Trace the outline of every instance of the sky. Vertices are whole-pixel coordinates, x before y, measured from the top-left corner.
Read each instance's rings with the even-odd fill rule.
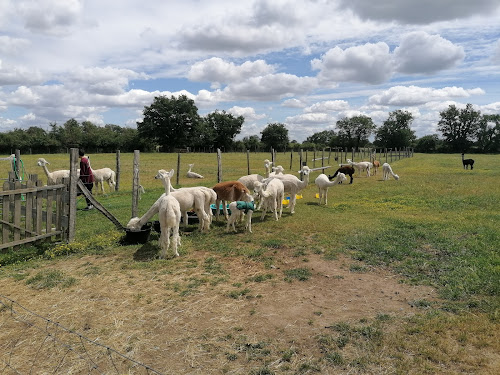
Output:
[[[67,120],[90,121],[99,126],[110,124],[135,128],[142,119],[144,107],[151,105],[157,96],[185,95],[194,100],[201,116],[217,110],[246,118],[238,138],[259,134],[269,123],[284,123],[291,139],[302,143],[309,135],[326,130],[336,130],[336,121],[361,114],[371,117],[377,127],[381,126],[391,112],[399,109],[411,112],[415,118],[411,126],[417,137],[436,133],[440,113],[453,104],[462,109],[468,102],[484,114],[500,114],[500,0],[494,0],[209,0],[147,0],[0,0],[0,132],[37,126],[49,131],[51,122],[62,126]]]

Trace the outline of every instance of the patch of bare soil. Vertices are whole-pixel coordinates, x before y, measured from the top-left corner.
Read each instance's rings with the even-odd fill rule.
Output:
[[[350,272],[350,259],[324,260],[319,254],[302,257],[281,257],[268,269],[261,262],[242,257],[212,258],[212,263],[207,263],[208,254],[197,252],[189,255],[189,259],[176,259],[165,262],[136,263],[130,261],[130,256],[89,256],[62,260],[49,266],[76,278],[78,283],[68,288],[37,289],[11,277],[1,279],[1,294],[25,306],[30,313],[13,304],[14,314],[5,308],[0,313],[0,373],[65,374],[134,374],[155,373],[151,368],[163,374],[241,374],[258,373],[259,369],[268,368],[277,373],[295,373],[301,364],[313,362],[322,356],[317,337],[326,332],[327,327],[339,322],[356,322],[363,318],[370,319],[380,314],[407,316],[415,311],[412,303],[421,299],[432,300],[436,298],[434,291],[427,287],[414,287],[400,282],[400,278],[384,270],[370,269],[365,273]],[[306,268],[312,273],[308,281],[286,280],[284,270]],[[325,366],[320,373],[341,373]],[[30,276],[36,275],[42,268],[29,270]],[[34,316],[30,312],[34,312],[47,320]],[[87,339],[104,346],[93,345]],[[61,328],[68,328],[77,334]]]

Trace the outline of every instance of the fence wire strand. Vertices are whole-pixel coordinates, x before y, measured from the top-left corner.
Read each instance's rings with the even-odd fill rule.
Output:
[[[37,359],[41,353],[46,343],[50,340],[54,345],[53,351],[57,351],[57,345],[65,351],[53,369],[53,374],[56,374],[59,369],[61,369],[68,354],[71,353],[89,366],[88,373],[109,374],[109,372],[101,372],[109,370],[100,369],[98,365],[87,348],[89,344],[99,348],[105,349],[108,359],[117,375],[121,373],[112,355],[116,355],[129,363],[131,368],[141,367],[147,374],[165,375],[160,372],[143,363],[137,361],[127,356],[108,346],[94,341],[87,337],[41,315],[28,309],[17,302],[1,294],[0,295],[0,312],[7,310],[10,312],[10,318],[16,321],[24,324],[42,334],[45,335],[33,359],[29,371],[29,375],[33,372]],[[16,351],[22,342],[22,338],[20,337],[14,342],[8,343],[0,352],[7,354],[8,360],[0,359],[4,365],[4,369],[8,368],[16,374],[22,374],[13,364],[13,360],[16,355]],[[77,341],[72,344],[68,344],[57,336],[61,332],[78,337]],[[39,320],[43,321],[43,325],[38,325],[29,319],[30,316]],[[83,355],[79,353],[75,345],[83,351]],[[3,322],[0,326],[6,326],[7,322]],[[26,317],[22,315],[21,311],[29,316]],[[19,311],[14,307],[18,307]],[[53,328],[53,332],[49,331]]]

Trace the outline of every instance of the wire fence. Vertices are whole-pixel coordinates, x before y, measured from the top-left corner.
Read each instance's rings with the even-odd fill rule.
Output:
[[[119,352],[108,346],[91,339],[56,322],[32,311],[13,300],[0,294],[0,355],[0,374],[101,374],[105,375],[122,374],[134,375],[145,374],[152,374],[163,375],[162,373]]]

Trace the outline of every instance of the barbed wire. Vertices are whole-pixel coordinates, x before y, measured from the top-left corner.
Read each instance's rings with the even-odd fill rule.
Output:
[[[91,345],[105,350],[107,358],[111,366],[114,373],[120,374],[119,367],[112,356],[118,357],[130,364],[131,368],[139,368],[145,371],[145,374],[165,375],[160,372],[147,365],[137,361],[122,353],[108,346],[95,341],[50,319],[32,311],[6,296],[0,294],[0,312],[16,321],[25,325],[27,328],[22,330],[23,334],[27,334],[29,327],[44,336],[36,351],[28,350],[34,354],[28,374],[32,374],[38,358],[46,348],[49,342],[63,350],[61,356],[53,370],[52,374],[56,374],[61,369],[68,355],[71,354],[88,365],[88,374],[99,374],[108,375],[110,369],[99,365],[97,359],[93,358],[86,346]],[[14,340],[5,340],[0,346],[0,351],[5,357],[0,359],[0,364],[4,365],[3,370],[7,369],[11,370],[14,374],[24,374],[12,363],[16,355],[15,351],[25,340],[21,335]],[[70,343],[65,342],[62,335],[67,334],[78,339],[76,342]],[[7,322],[3,322],[0,327],[4,326]],[[54,352],[58,349],[52,348]]]

